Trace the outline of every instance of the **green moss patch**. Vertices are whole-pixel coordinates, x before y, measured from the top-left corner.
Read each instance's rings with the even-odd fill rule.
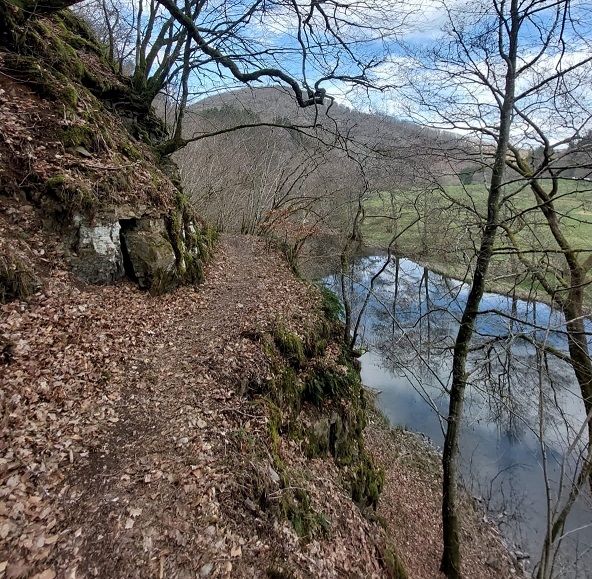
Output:
[[[354,369],[345,367],[340,371],[322,366],[318,366],[307,376],[304,394],[307,400],[318,406],[322,405],[327,398],[341,398],[353,396],[359,388],[359,378]]]
[[[408,575],[403,563],[396,549],[390,545],[386,545],[381,550],[381,555],[383,566],[387,570],[390,579],[408,579]]]
[[[213,255],[213,248],[219,237],[216,229],[199,219],[188,197],[179,191],[176,196],[173,208],[171,209],[167,218],[167,230],[176,258],[178,275],[182,283],[201,283],[205,280],[204,269],[205,265],[210,261]]]
[[[273,332],[273,337],[276,345],[284,358],[295,368],[300,368],[304,366],[306,362],[304,343],[302,339],[295,332],[291,331],[284,323],[280,321],[276,325]]]
[[[322,310],[326,318],[331,322],[339,322],[342,318],[344,314],[343,306],[338,296],[333,292],[327,288],[321,285],[318,286],[318,287],[322,297]]]
[[[384,481],[384,473],[374,463],[365,449],[362,434],[366,424],[366,399],[355,360],[344,347],[337,360],[324,357],[327,347],[341,331],[337,321],[329,321],[325,315],[320,315],[313,328],[308,328],[303,332],[305,339],[291,328],[286,320],[279,319],[269,333],[259,333],[250,338],[260,341],[268,357],[270,378],[263,389],[258,388],[256,394],[263,396],[269,406],[270,441],[276,469],[285,483],[284,467],[277,450],[280,436],[287,436],[299,442],[308,457],[332,457],[336,465],[343,469],[343,480],[353,499],[363,509],[376,506]],[[282,511],[291,520],[295,528],[306,523],[292,511],[293,504]],[[304,409],[308,418],[303,421],[300,416]]]

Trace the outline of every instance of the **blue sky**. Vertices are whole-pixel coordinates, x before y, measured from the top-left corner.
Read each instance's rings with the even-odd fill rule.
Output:
[[[253,5],[243,0],[230,1],[216,0],[206,3],[197,23],[207,37],[225,53],[247,55],[238,59],[244,71],[267,66],[284,70],[301,83],[312,87],[322,78],[321,86],[339,102],[364,110],[373,110],[418,122],[459,130],[494,126],[497,112],[496,93],[504,79],[505,65],[496,50],[497,30],[495,7],[507,9],[506,3],[489,0],[467,2],[463,0],[428,1],[349,0],[335,4],[328,0],[317,4],[331,19],[339,37],[324,30],[323,15],[316,9],[311,12],[311,2],[280,0],[257,5],[257,10],[234,31],[243,43],[217,40],[204,29],[219,30],[226,21],[235,19]],[[555,3],[551,0],[526,0],[518,3],[520,10],[537,8],[536,14],[521,27],[520,42],[521,64],[533,63],[518,79],[519,92],[560,70],[586,59],[592,54],[592,3],[588,0]],[[587,65],[567,75],[564,83],[550,83],[523,100],[520,105],[547,132],[552,131],[558,140],[579,125],[584,127],[592,96],[591,67]],[[195,98],[240,85],[223,68],[211,63],[202,65],[192,79]],[[553,37],[544,55],[539,53],[543,32],[551,30],[556,6],[567,9],[562,43]],[[340,77],[358,77],[364,71],[374,89],[356,88],[356,82],[343,81]],[[459,52],[459,29],[467,43]],[[524,141],[533,138],[523,125]],[[125,0],[128,10],[134,7],[134,0]],[[301,42],[306,45],[305,59]]]

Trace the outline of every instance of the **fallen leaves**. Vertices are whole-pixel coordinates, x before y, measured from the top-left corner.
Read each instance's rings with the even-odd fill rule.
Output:
[[[374,416],[364,434],[367,447],[385,470],[385,487],[378,503],[378,513],[387,523],[410,578],[444,578],[439,569],[442,540],[440,512],[441,506],[441,473],[440,459],[435,450],[417,434],[385,428],[380,417]],[[479,513],[470,508],[463,515],[463,531],[471,535],[471,540],[462,541],[463,575],[475,579],[498,579],[502,577],[524,577],[519,569],[513,568],[506,548],[491,527],[482,523]],[[499,564],[499,571],[494,571],[487,563],[487,558],[492,555]]]

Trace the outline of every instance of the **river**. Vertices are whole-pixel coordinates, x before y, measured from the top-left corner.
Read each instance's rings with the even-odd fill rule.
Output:
[[[544,469],[546,469],[552,503],[564,501],[568,483],[576,468],[586,437],[578,441],[578,431],[586,417],[571,366],[551,355],[543,355],[528,341],[534,339],[562,351],[567,349],[562,315],[545,304],[487,293],[482,300],[469,366],[470,372],[461,437],[461,467],[464,485],[483,505],[488,517],[494,520],[516,550],[530,554],[533,564],[539,558],[545,534],[548,506]],[[367,351],[362,357],[362,379],[366,385],[379,391],[378,404],[394,426],[422,433],[438,448],[443,445],[443,421],[448,403],[446,389],[450,381],[451,349],[468,291],[467,285],[431,272],[409,259],[393,259],[376,281],[360,327],[361,344]],[[566,528],[569,532],[562,543],[556,577],[592,578],[592,509],[588,487],[572,509]],[[372,277],[384,263],[386,257],[378,255],[357,259],[347,285],[355,313],[361,307]],[[338,274],[324,279],[324,284],[340,294]]]

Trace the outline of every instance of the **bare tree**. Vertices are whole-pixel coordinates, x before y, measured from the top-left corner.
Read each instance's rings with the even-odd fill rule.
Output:
[[[200,96],[242,84],[274,84],[288,87],[300,107],[317,107],[326,104],[327,92],[345,84],[366,88],[389,84],[376,73],[378,66],[387,59],[392,41],[404,26],[404,17],[397,4],[390,5],[373,0],[356,0],[344,4],[336,0],[300,2],[288,0],[241,0],[235,3],[224,0],[197,1],[161,0],[122,2],[118,0],[92,0],[98,8],[93,16],[95,28],[100,30],[109,52],[135,64],[131,77],[139,99],[134,105],[139,115],[147,114],[156,96],[163,93],[178,103],[170,139],[160,147],[161,154],[168,155],[186,145],[192,135],[184,136],[181,129],[185,107]],[[16,29],[16,24],[37,15],[52,13],[65,7],[78,4],[80,0],[57,0],[46,2],[7,0],[0,4],[0,26]],[[130,51],[130,37],[135,39]]]

